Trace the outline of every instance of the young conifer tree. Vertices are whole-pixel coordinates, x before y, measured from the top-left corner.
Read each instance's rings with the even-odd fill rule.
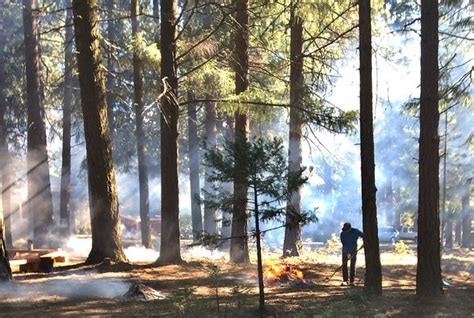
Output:
[[[277,138],[271,139],[258,138],[250,141],[239,140],[226,142],[223,150],[211,149],[205,154],[207,165],[211,166],[213,173],[207,177],[212,182],[233,182],[238,176],[246,179],[250,195],[245,208],[249,211],[249,216],[253,218],[255,228],[252,237],[256,241],[259,294],[259,313],[262,317],[265,312],[265,299],[263,275],[263,265],[261,239],[265,231],[261,230],[261,222],[269,220],[281,221],[283,227],[287,227],[287,214],[295,211],[289,211],[286,202],[308,179],[304,174],[305,168],[301,167],[296,171],[289,171],[282,140]],[[229,203],[233,202],[233,195],[216,186],[213,193],[207,194],[212,199],[206,202],[209,206],[216,207],[224,210],[228,209]],[[301,212],[298,219],[292,221],[298,226],[316,220],[311,213]],[[245,239],[250,238],[246,235]]]

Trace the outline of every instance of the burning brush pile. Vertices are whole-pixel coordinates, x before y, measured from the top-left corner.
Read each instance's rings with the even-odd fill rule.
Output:
[[[293,285],[306,286],[312,284],[304,278],[303,272],[293,265],[286,263],[282,263],[274,260],[270,260],[264,264],[263,272],[263,276],[265,281],[267,285],[274,285],[278,284],[283,285]]]

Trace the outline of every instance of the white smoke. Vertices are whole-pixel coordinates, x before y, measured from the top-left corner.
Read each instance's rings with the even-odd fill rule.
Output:
[[[89,254],[92,244],[92,239],[89,237],[85,237],[71,236],[64,246],[64,250],[70,260],[75,260],[82,261],[86,259]],[[142,246],[137,245],[131,246],[124,249],[124,252],[130,262],[154,262],[158,258],[159,254],[158,252],[152,249],[148,249]]]
[[[5,302],[40,301],[50,299],[58,300],[58,299],[86,299],[109,298],[116,298],[125,294],[132,284],[125,281],[120,277],[116,277],[118,274],[99,274],[95,272],[84,272],[81,274],[76,274],[64,276],[49,277],[42,279],[19,280],[6,283],[0,285],[0,299]]]
[[[137,246],[132,246],[125,249],[124,252],[126,256],[130,262],[145,262],[150,263],[156,261],[159,255],[159,252],[158,252],[153,249],[148,249],[143,246],[139,246],[135,245]]]
[[[202,246],[195,246],[190,248],[182,249],[182,257],[187,260],[201,260],[216,261],[223,260],[227,261],[229,257],[228,258],[228,253],[220,251],[216,249],[212,250],[206,248]]]
[[[67,255],[69,260],[85,260],[90,252],[92,245],[92,239],[89,237],[84,237],[84,238],[76,236],[71,236],[66,243],[64,247],[64,251],[65,251]]]

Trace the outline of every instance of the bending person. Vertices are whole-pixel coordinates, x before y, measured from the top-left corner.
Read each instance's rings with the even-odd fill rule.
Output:
[[[363,238],[363,233],[359,230],[355,228],[352,228],[350,223],[344,223],[340,236],[342,244],[342,269],[343,281],[340,286],[349,285],[354,286],[355,273],[355,269],[357,257],[357,241],[359,237]],[[350,277],[348,274],[348,269],[347,264],[350,259]]]

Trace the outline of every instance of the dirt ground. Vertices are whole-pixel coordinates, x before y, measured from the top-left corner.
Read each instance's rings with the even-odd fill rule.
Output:
[[[75,266],[48,274],[17,274],[13,283],[0,285],[0,317],[118,316],[125,317],[169,316],[174,317],[256,317],[258,294],[255,264],[243,265],[232,265],[223,260],[210,260],[194,257],[180,265],[154,266],[143,264],[119,264],[93,267]],[[338,266],[339,256],[326,254],[308,253],[303,257],[288,259],[287,263],[303,272],[306,281],[292,280],[270,284],[265,287],[267,312],[273,317],[474,317],[474,284],[472,280],[474,257],[474,251],[456,249],[446,252],[443,258],[444,297],[427,301],[418,300],[415,294],[416,257],[412,254],[396,254],[390,251],[382,253],[384,295],[370,299],[363,291],[364,264],[363,255],[359,255],[356,287],[339,286],[341,280],[339,272],[331,280],[327,280]],[[164,299],[148,301],[129,300],[121,297],[134,282],[140,282],[160,292]],[[264,257],[281,263],[276,254],[265,253]]]

